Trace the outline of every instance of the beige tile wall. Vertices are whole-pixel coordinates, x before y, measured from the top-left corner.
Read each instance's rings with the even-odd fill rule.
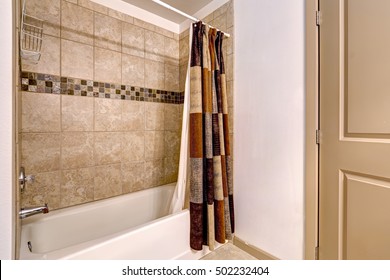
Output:
[[[28,71],[105,82],[115,83],[171,91],[179,91],[179,35],[164,29],[105,7],[88,0],[28,0],[27,5],[28,13],[44,20],[44,38],[42,48],[42,56],[38,64],[34,64],[22,63],[22,71]]]
[[[175,181],[177,177],[180,145],[182,105],[48,94],[21,92],[21,128],[20,132],[21,152],[21,161],[27,173],[36,175],[36,182],[28,185],[21,202],[23,207],[40,205],[47,202],[50,209],[57,209],[123,194]],[[22,70],[85,79],[172,91],[183,91],[188,60],[188,30],[179,35],[143,21],[99,5],[88,0],[29,0],[27,8],[32,15],[45,19],[42,58],[37,65],[22,63]],[[233,112],[233,6],[231,1],[206,17],[205,21],[216,27],[229,32],[232,37],[224,40],[231,129]]]
[[[22,196],[22,206],[26,207],[48,203],[51,210],[127,193],[176,181],[178,169],[181,123],[181,105],[157,103],[49,94],[41,93],[22,92],[22,105],[21,162],[28,174],[33,174],[37,177],[34,183],[29,183],[25,192]]]
[[[50,209],[57,209],[123,194],[176,181],[179,155],[181,119],[180,109],[181,105],[39,93],[21,92],[21,119],[20,139],[21,145],[21,162],[27,173],[36,175],[35,183],[28,185],[21,202],[22,207],[41,205],[47,202]],[[22,70],[33,72],[171,91],[179,91],[179,36],[161,28],[99,5],[88,0],[28,0],[27,5],[28,12],[45,20],[42,56],[38,64],[22,63]]]

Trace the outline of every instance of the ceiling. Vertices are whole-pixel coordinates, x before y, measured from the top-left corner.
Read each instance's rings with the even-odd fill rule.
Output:
[[[121,0],[142,9],[155,14],[168,20],[179,24],[186,20],[186,17],[172,11],[156,3],[151,0]],[[212,2],[214,0],[163,0],[163,2],[190,15],[193,15],[200,10]]]

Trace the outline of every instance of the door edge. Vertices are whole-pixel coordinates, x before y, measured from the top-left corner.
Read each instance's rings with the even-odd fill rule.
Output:
[[[316,260],[319,242],[318,233],[319,220],[318,215],[319,209],[318,174],[318,153],[319,149],[317,143],[318,117],[318,90],[319,82],[318,75],[319,71],[318,58],[319,53],[318,48],[318,30],[316,14],[319,6],[318,4],[319,0],[307,0],[305,3],[305,65],[306,71],[305,75],[306,79],[305,114],[305,228],[304,251],[304,258],[308,260]]]

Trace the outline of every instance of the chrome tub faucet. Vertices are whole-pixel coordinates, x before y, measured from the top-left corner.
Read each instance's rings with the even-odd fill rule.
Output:
[[[20,212],[19,210],[19,215],[20,219],[23,219],[28,217],[31,216],[42,213],[43,214],[49,213],[49,209],[47,203],[43,206],[35,207],[31,207],[21,208]]]

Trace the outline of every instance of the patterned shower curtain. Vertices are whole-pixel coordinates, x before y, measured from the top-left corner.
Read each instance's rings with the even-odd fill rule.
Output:
[[[191,248],[195,250],[202,250],[202,245],[208,245],[210,250],[214,250],[215,242],[223,243],[231,239],[234,232],[234,216],[232,170],[232,163],[230,151],[228,123],[228,112],[225,69],[222,50],[224,34],[204,24],[198,22],[193,24],[193,34],[191,47],[190,70],[190,214],[191,218],[190,241]]]

